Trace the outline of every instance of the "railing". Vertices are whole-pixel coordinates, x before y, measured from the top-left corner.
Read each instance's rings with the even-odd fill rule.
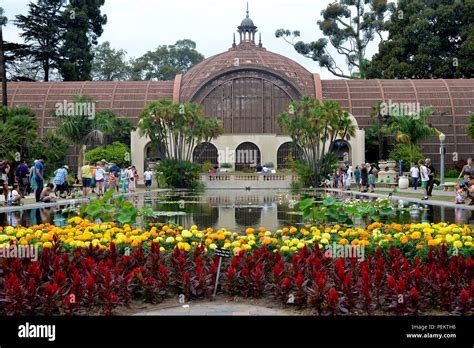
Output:
[[[205,186],[210,187],[249,188],[290,188],[291,182],[299,180],[299,176],[291,173],[285,174],[281,173],[271,174],[243,173],[202,173],[200,177]]]

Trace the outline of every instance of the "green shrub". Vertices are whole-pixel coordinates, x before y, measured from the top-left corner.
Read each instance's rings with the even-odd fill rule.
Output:
[[[457,178],[459,176],[460,172],[460,171],[455,168],[447,168],[445,171],[445,177],[448,178]]]
[[[201,171],[203,172],[207,172],[205,173],[209,172],[210,169],[214,167],[214,163],[213,165],[210,161],[205,161],[201,166]]]
[[[268,168],[273,168],[274,166],[273,162],[266,162],[264,166]]]
[[[126,144],[116,141],[111,144],[104,147],[103,146],[99,146],[91,150],[86,153],[86,157],[91,163],[95,163],[105,159],[108,163],[113,162],[120,166],[124,164],[129,166],[130,162],[130,148]]]
[[[180,188],[195,189],[200,188],[201,184],[199,180],[200,166],[199,164],[187,161],[178,161],[174,159],[164,159],[154,166],[154,170],[157,176],[162,178],[166,186],[173,188]]]
[[[390,153],[388,159],[395,160],[398,165],[399,160],[403,160],[403,171],[407,171],[411,168],[411,163],[417,162],[421,159],[424,159],[424,156],[418,146],[412,144],[402,143],[396,145]]]
[[[232,168],[232,164],[230,163],[223,163],[219,166],[222,168],[226,168],[230,169]]]

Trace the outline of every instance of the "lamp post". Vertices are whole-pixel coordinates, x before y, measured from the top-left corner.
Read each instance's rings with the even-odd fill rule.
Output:
[[[444,185],[445,181],[445,163],[444,165],[445,149],[444,142],[446,138],[445,134],[444,133],[440,133],[439,135],[440,145],[440,185]]]

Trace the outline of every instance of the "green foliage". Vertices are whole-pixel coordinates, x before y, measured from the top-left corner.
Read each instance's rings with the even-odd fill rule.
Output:
[[[386,110],[389,114],[388,125],[383,128],[384,132],[390,134],[394,134],[397,141],[403,143],[410,143],[416,145],[420,142],[428,137],[436,135],[437,131],[428,123],[428,118],[433,114],[433,110],[430,108],[423,108],[414,115],[405,114],[404,112],[400,112],[400,114],[394,115],[390,114],[391,110]]]
[[[392,12],[391,18],[386,27],[388,31],[388,40],[379,45],[379,51],[373,58],[367,73],[367,78],[400,79],[469,78],[474,75],[474,27],[472,20],[474,13],[474,2],[453,0],[440,1],[410,0],[399,0]]]
[[[230,163],[223,163],[219,166],[222,168],[232,169],[230,168],[232,168],[232,164]]]
[[[177,74],[183,74],[195,65],[203,60],[204,56],[196,50],[196,43],[191,40],[186,39],[179,40],[173,45],[165,46],[167,45],[158,46],[155,51],[149,51],[137,59],[132,61],[132,65],[131,80],[173,80]]]
[[[94,57],[92,63],[92,68],[91,75],[93,80],[110,81],[121,81],[129,79],[130,75],[130,68],[126,60],[126,52],[122,49],[116,50],[110,47],[110,41],[106,41],[101,44],[93,48],[93,53]]]
[[[128,201],[122,194],[117,198],[113,198],[114,190],[109,190],[104,194],[103,198],[90,201],[89,203],[80,206],[80,213],[82,217],[91,221],[99,220],[103,222],[108,222],[113,221],[118,223],[118,225],[122,226],[126,224],[130,225],[134,225],[139,216],[157,217],[157,215],[152,211],[150,207],[144,207],[143,209],[139,209],[134,206],[132,202]]]
[[[284,112],[278,116],[277,123],[292,139],[293,143],[302,150],[302,160],[304,165],[299,164],[296,169],[302,178],[302,183],[306,186],[319,186],[321,177],[325,175],[331,170],[335,157],[327,154],[332,153],[332,146],[337,139],[343,139],[348,140],[355,135],[355,127],[348,113],[342,109],[339,103],[335,101],[327,100],[320,102],[309,96],[305,96],[298,100],[290,103],[288,112]]]
[[[68,147],[68,143],[61,137],[54,132],[49,130],[42,139],[37,139],[30,148],[30,159],[36,159],[41,155],[45,155],[48,159],[46,163],[45,170],[46,176],[51,176],[56,169],[63,165]]]
[[[92,61],[94,56],[91,50],[92,46],[97,44],[97,40],[101,35],[103,31],[103,26],[107,21],[106,15],[102,15],[100,9],[104,4],[105,0],[84,1],[82,0],[69,0],[68,4],[63,12],[61,17],[66,29],[63,38],[63,43],[59,50],[62,57],[59,67],[60,72],[65,81],[82,81],[91,79]]]
[[[63,38],[65,27],[64,19],[61,15],[65,0],[49,0],[45,1],[30,2],[28,5],[28,15],[16,15],[15,25],[23,31],[19,34],[28,46],[24,53],[27,54],[38,67],[43,70],[44,81],[49,81],[50,73],[52,69],[56,69],[59,65],[61,57],[59,51]]]
[[[445,178],[458,178],[460,171],[458,169],[454,168],[446,168],[445,173]]]
[[[210,169],[214,167],[214,163],[213,165],[210,161],[205,161],[201,166],[201,171],[206,173],[209,172]]]
[[[385,29],[384,25],[386,21],[385,17],[392,5],[386,0],[376,0],[358,1],[343,0],[332,2],[321,12],[322,18],[317,23],[325,38],[308,43],[301,41],[294,43],[294,40],[300,36],[300,32],[280,29],[275,32],[276,37],[282,37],[293,46],[298,53],[319,63],[320,67],[326,68],[335,76],[347,78],[365,78],[369,62],[365,57],[366,47],[376,36],[383,40],[382,34]],[[327,46],[329,42],[347,63],[348,73],[338,66],[334,57]],[[293,40],[287,40],[290,36]]]
[[[315,204],[315,198],[308,198],[301,201],[299,207],[303,214],[303,218],[314,223],[322,224],[326,223],[333,224],[347,224],[352,227],[354,219],[359,218],[369,218],[374,221],[379,221],[382,216],[387,216],[394,215],[395,211],[390,200],[378,198],[376,201],[362,201],[358,200],[346,201],[337,200],[332,197],[327,197],[319,204]]]
[[[473,141],[474,139],[474,113],[469,114],[468,125],[466,129],[468,137],[469,136]]]
[[[171,188],[181,188],[194,189],[199,188],[200,184],[199,178],[200,168],[199,164],[188,161],[179,161],[175,159],[164,159],[157,164],[154,168],[157,177],[162,177],[167,186]]]
[[[122,166],[123,164],[128,165],[130,164],[130,148],[125,144],[118,142],[113,142],[113,143],[104,147],[100,146],[95,148],[91,150],[86,153],[86,157],[91,163],[95,163],[104,159],[109,163],[112,162],[116,163],[118,166]]]
[[[204,142],[209,142],[223,133],[223,129],[222,122],[214,118],[204,118],[202,105],[195,103],[191,103],[179,104],[167,99],[163,99],[158,101],[154,101],[148,104],[141,114],[138,129],[141,135],[147,135],[150,139],[153,145],[156,147],[163,158],[171,158],[181,161],[191,161],[193,152],[195,145]]]
[[[274,168],[274,163],[272,162],[268,162],[263,166],[270,168]]]
[[[417,163],[420,159],[424,159],[424,156],[419,147],[415,145],[402,143],[403,144],[397,144],[392,150],[389,154],[389,159],[394,160],[398,163],[399,159],[404,161],[403,166],[403,171],[407,171],[411,168],[411,163]]]

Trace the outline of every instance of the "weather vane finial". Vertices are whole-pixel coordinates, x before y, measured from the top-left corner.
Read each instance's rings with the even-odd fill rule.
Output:
[[[249,6],[247,1],[247,6],[246,15],[247,13],[246,17],[249,18]]]

